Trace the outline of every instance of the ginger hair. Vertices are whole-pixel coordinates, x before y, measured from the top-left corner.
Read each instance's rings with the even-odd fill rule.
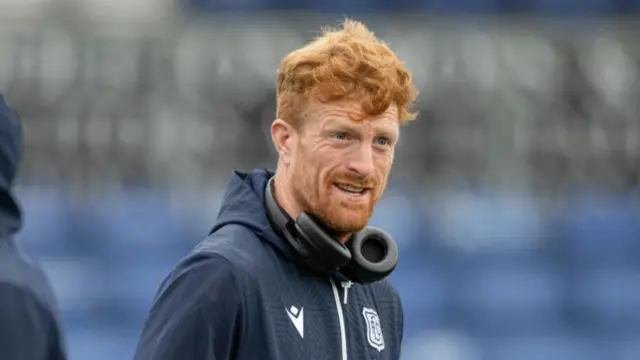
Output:
[[[322,102],[327,102],[348,99],[360,101],[364,114],[370,116],[381,115],[394,101],[398,108],[398,118],[402,122],[414,120],[417,114],[409,110],[417,95],[417,89],[413,86],[411,75],[394,52],[361,22],[346,19],[341,28],[329,28],[323,30],[321,36],[301,48],[289,53],[281,62],[277,78],[277,117],[299,127],[299,114],[307,100],[312,97]]]

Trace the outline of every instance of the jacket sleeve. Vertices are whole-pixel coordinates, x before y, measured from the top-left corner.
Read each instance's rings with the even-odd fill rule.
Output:
[[[0,283],[0,352],[2,360],[40,360],[45,359],[62,360],[66,357],[58,345],[58,329],[54,317],[50,310],[39,301],[32,293],[10,283]]]
[[[182,260],[164,282],[154,301],[139,341],[134,360],[234,360],[243,331],[243,290],[247,285],[238,270],[226,259],[219,255],[199,253]]]

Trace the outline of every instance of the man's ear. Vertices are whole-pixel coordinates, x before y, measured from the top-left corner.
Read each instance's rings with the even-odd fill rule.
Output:
[[[281,119],[276,119],[271,126],[271,134],[273,143],[281,161],[286,165],[290,163],[292,151],[292,146],[294,146],[297,133],[291,124],[288,123]]]

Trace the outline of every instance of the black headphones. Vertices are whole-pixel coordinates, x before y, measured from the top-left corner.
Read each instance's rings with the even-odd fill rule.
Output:
[[[329,235],[325,227],[309,214],[302,212],[295,221],[280,207],[273,194],[273,177],[268,182],[265,191],[265,202],[268,217],[277,232],[287,240],[312,270],[328,273],[339,271],[352,281],[359,283],[369,283],[384,279],[395,269],[398,261],[397,243],[385,232],[373,227],[368,227],[356,233],[344,244]]]

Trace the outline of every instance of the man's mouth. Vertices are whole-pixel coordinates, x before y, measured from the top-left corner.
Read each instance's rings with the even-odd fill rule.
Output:
[[[334,185],[341,190],[350,194],[357,195],[362,195],[369,191],[370,189],[366,187],[351,184],[341,183],[335,183]]]

